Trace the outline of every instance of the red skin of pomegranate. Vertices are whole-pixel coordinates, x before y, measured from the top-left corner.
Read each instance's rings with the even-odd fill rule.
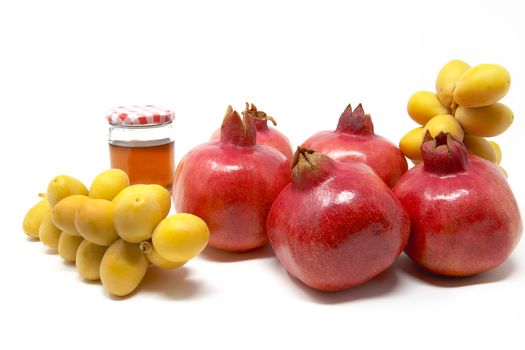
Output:
[[[379,176],[389,187],[393,187],[396,182],[408,168],[406,160],[400,149],[384,137],[374,134],[373,124],[369,115],[365,115],[361,104],[352,112],[350,104],[345,110],[341,116],[336,130],[332,131],[322,131],[315,134],[305,141],[302,146],[322,153],[334,159],[342,161],[357,161],[365,163],[374,169]]]
[[[335,161],[319,153],[300,149],[294,158],[297,163],[292,170],[292,182],[284,188],[275,201],[268,217],[267,228],[270,242],[280,262],[290,274],[312,288],[325,292],[337,291],[358,285],[372,278],[389,267],[402,251],[407,241],[409,232],[409,216],[390,190],[369,166],[358,162],[346,163]]]
[[[225,250],[239,252],[253,249],[265,245],[268,240],[266,233],[266,219],[274,199],[285,185],[290,182],[289,160],[277,151],[269,147],[255,144],[256,129],[252,120],[245,117],[242,121],[238,113],[232,111],[225,117],[222,128],[221,140],[208,142],[195,148],[186,154],[177,168],[173,188],[173,195],[176,211],[197,215],[206,222],[210,230],[209,246]]]
[[[263,111],[257,111],[256,107],[252,104],[251,110],[249,108],[250,115],[254,120],[257,130],[256,143],[260,145],[265,145],[275,149],[282,153],[286,158],[291,159],[293,154],[290,142],[286,136],[276,129],[268,126],[268,119],[276,126],[276,121],[271,117],[267,116]],[[215,140],[220,138],[221,129],[217,129],[211,136],[211,140]]]
[[[469,276],[494,268],[506,260],[520,239],[522,226],[519,210],[516,201],[503,173],[495,164],[474,155],[469,155],[461,142],[443,134],[437,137],[441,141],[431,140],[424,142],[422,149],[424,163],[417,165],[405,174],[397,183],[393,190],[411,217],[411,235],[405,251],[416,264],[433,273],[451,276]]]

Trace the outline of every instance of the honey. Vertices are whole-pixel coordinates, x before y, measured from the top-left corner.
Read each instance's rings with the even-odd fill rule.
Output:
[[[121,169],[127,173],[130,179],[131,184],[143,183],[144,184],[159,184],[171,191],[171,186],[173,181],[175,164],[174,157],[174,142],[170,142],[165,144],[149,146],[146,143],[140,146],[134,145],[130,145],[122,146],[109,143],[111,167]]]
[[[173,124],[175,116],[173,111],[150,105],[140,106],[117,107],[112,109],[107,113],[106,118],[109,123],[108,140],[111,167],[121,169],[128,174],[131,184],[159,184],[171,191],[175,168]]]

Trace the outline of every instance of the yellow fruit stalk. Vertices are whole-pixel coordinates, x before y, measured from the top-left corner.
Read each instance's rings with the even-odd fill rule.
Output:
[[[165,269],[175,269],[180,267],[184,265],[187,261],[171,261],[164,258],[158,254],[153,245],[151,241],[145,241],[140,243],[140,248],[144,253],[148,259],[150,263],[160,268]]]

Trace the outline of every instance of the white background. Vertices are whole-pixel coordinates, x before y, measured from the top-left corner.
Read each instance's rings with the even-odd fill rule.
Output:
[[[269,248],[241,255],[209,251],[178,271],[151,271],[137,293],[121,301],[106,295],[100,284],[83,282],[72,265],[66,264],[53,252],[26,238],[20,226],[27,209],[34,204],[52,176],[64,173],[76,176],[88,184],[97,173],[109,167],[104,112],[114,105],[151,103],[173,108],[176,112],[177,159],[197,144],[204,142],[219,125],[228,103],[241,110],[245,101],[253,102],[278,120],[278,128],[289,136],[295,146],[318,130],[333,129],[346,104],[362,102],[375,121],[376,132],[397,143],[402,134],[415,126],[406,113],[406,100],[416,90],[433,90],[436,73],[450,59],[462,59],[472,64],[500,63],[512,73],[513,85],[504,101],[515,111],[515,123],[505,134],[496,138],[503,150],[503,163],[521,207],[525,208],[523,157],[520,135],[525,125],[525,28],[520,1],[348,1],[344,2],[224,1],[142,1],[4,1],[0,3],[1,227],[0,349],[31,349],[166,348],[185,349],[198,348],[298,348],[524,349],[525,241],[520,244],[508,261],[495,270],[469,279],[443,279],[419,272],[403,254],[390,269],[363,286],[333,295],[315,292],[295,281],[283,270]]]

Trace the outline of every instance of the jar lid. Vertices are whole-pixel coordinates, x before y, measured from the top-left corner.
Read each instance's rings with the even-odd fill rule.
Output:
[[[136,105],[132,106],[121,106],[111,109],[105,116],[110,125],[158,125],[168,123],[175,119],[175,113],[167,109],[161,108],[151,105],[147,105],[139,106]]]

